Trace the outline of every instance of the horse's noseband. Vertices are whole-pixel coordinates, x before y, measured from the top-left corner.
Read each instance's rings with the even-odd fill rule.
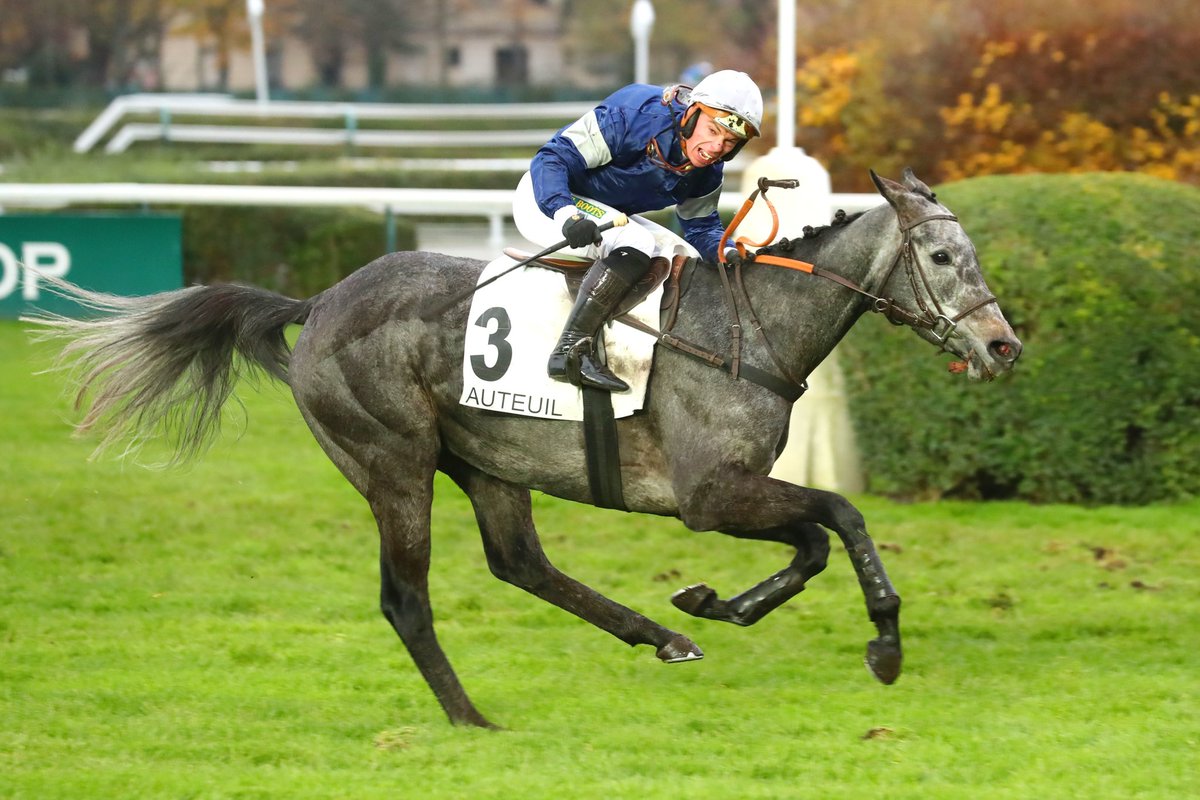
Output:
[[[897,305],[895,300],[891,298],[875,298],[872,304],[871,310],[881,314],[895,326],[906,326],[928,330],[936,341],[943,345],[955,331],[958,323],[963,315],[952,319],[942,314],[937,314],[931,317],[915,313]]]

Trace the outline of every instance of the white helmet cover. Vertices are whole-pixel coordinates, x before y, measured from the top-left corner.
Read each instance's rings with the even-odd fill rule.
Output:
[[[722,70],[713,73],[700,81],[691,91],[690,102],[700,104],[710,110],[729,112],[723,115],[718,113],[713,115],[717,122],[744,140],[754,137],[761,132],[764,105],[761,91],[747,73],[733,70]]]

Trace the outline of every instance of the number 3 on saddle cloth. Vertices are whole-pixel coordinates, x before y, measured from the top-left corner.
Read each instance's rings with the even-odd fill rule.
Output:
[[[584,420],[584,405],[580,388],[548,378],[545,364],[558,339],[573,302],[574,293],[590,262],[549,259],[519,269],[475,291],[467,321],[462,369],[463,383],[460,404],[507,414],[577,421]],[[610,369],[630,385],[630,391],[611,395],[614,418],[631,416],[643,408],[656,338],[621,323],[603,327],[601,350]],[[653,259],[650,273],[634,288],[619,310],[654,329],[659,328],[663,283],[671,269],[683,265],[680,257],[670,266],[664,258]],[[510,250],[483,269],[479,283],[511,267],[529,255]]]

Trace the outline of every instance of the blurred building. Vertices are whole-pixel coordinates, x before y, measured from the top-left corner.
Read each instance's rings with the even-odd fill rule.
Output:
[[[424,86],[504,88],[571,86],[583,89],[608,86],[619,80],[614,70],[597,69],[596,63],[577,63],[571,59],[565,36],[568,0],[496,0],[490,3],[453,0],[411,0],[403,4],[403,46],[387,48],[383,87]],[[254,89],[254,69],[248,40],[236,44],[223,54],[210,38],[195,34],[185,15],[181,15],[180,24],[173,24],[162,46],[161,89],[170,91],[247,90]],[[273,88],[303,89],[328,83],[313,56],[313,46],[277,20],[268,20],[274,29],[267,37],[268,70]],[[338,89],[359,90],[370,87],[369,52],[363,44],[349,41],[339,55]],[[281,12],[266,0],[267,15]]]

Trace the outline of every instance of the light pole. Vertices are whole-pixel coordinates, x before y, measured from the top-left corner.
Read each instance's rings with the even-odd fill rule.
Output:
[[[795,144],[795,100],[796,78],[796,0],[779,0],[778,15],[777,110],[777,146],[781,148],[792,148]]]
[[[635,0],[631,13],[630,22],[631,33],[634,40],[635,50],[634,82],[639,83],[648,83],[648,66],[649,40],[655,20],[655,14],[651,0]]]
[[[787,219],[792,226],[825,224],[829,221],[831,188],[828,172],[821,164],[796,145],[796,31],[797,25],[796,0],[778,0],[778,48],[776,110],[777,142],[771,150],[749,164],[743,174],[742,187],[747,194],[754,190],[759,177],[799,179],[801,185],[795,190],[774,192],[771,196],[781,219]],[[758,241],[770,231],[772,223],[769,213],[763,208],[756,206],[741,224],[739,231]]]
[[[846,406],[841,368],[835,351],[807,378],[809,390],[793,408],[787,445],[775,463],[770,475],[796,484],[848,492],[862,491],[864,484],[854,432]],[[800,186],[793,190],[777,190],[770,195],[781,220],[788,220],[785,234],[806,224],[823,225],[830,220],[831,188],[829,174],[821,164],[796,145],[796,0],[778,0],[777,129],[777,145],[745,168],[742,188],[747,194],[754,190],[759,177],[799,179]],[[771,229],[770,213],[758,205],[747,215],[738,232],[760,242]]]
[[[250,23],[256,87],[256,97],[259,104],[265,105],[269,99],[269,92],[262,23],[264,8],[263,0],[246,0],[247,10]]]

